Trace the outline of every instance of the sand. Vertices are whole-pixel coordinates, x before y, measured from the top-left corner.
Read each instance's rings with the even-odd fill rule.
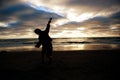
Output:
[[[48,64],[46,59],[46,64],[42,64],[41,61],[41,52],[39,51],[28,51],[10,52],[2,51],[0,54],[0,80],[22,80],[116,80],[118,70],[120,66],[119,67],[120,55],[120,51],[118,50],[81,50],[79,51],[54,51],[53,54],[53,62],[52,64]]]

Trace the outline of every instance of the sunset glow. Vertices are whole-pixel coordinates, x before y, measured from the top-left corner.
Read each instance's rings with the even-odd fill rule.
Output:
[[[2,16],[0,20],[0,38],[35,38],[36,36],[33,32],[35,28],[39,28],[43,30],[44,30],[48,20],[51,16],[53,19],[53,20],[51,24],[51,28],[50,35],[53,37],[98,37],[113,37],[120,36],[120,19],[119,15],[120,11],[120,5],[119,5],[117,0],[109,0],[105,1],[101,0],[98,1],[94,0],[84,1],[86,0],[58,0],[60,1],[54,0],[20,0],[7,2],[6,0],[1,3],[3,4],[2,7],[0,9],[0,15]]]

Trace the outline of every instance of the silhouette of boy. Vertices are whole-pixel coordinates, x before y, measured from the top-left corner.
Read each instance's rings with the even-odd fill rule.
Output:
[[[52,18],[50,18],[47,25],[45,30],[43,31],[42,31],[39,29],[38,28],[33,31],[40,37],[38,37],[39,41],[40,42],[36,42],[38,43],[34,46],[38,48],[39,48],[41,44],[42,46],[42,63],[44,63],[45,54],[46,56],[49,60],[49,63],[52,63],[52,40],[49,35],[50,25]]]

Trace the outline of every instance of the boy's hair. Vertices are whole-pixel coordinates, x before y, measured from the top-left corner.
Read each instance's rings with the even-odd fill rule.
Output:
[[[36,29],[33,31],[37,34],[40,34],[41,30],[37,28],[38,29]]]

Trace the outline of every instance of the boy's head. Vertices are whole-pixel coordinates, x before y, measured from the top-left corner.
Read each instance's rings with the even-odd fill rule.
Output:
[[[37,29],[34,30],[35,33],[39,35],[41,32],[41,30],[37,28]]]

